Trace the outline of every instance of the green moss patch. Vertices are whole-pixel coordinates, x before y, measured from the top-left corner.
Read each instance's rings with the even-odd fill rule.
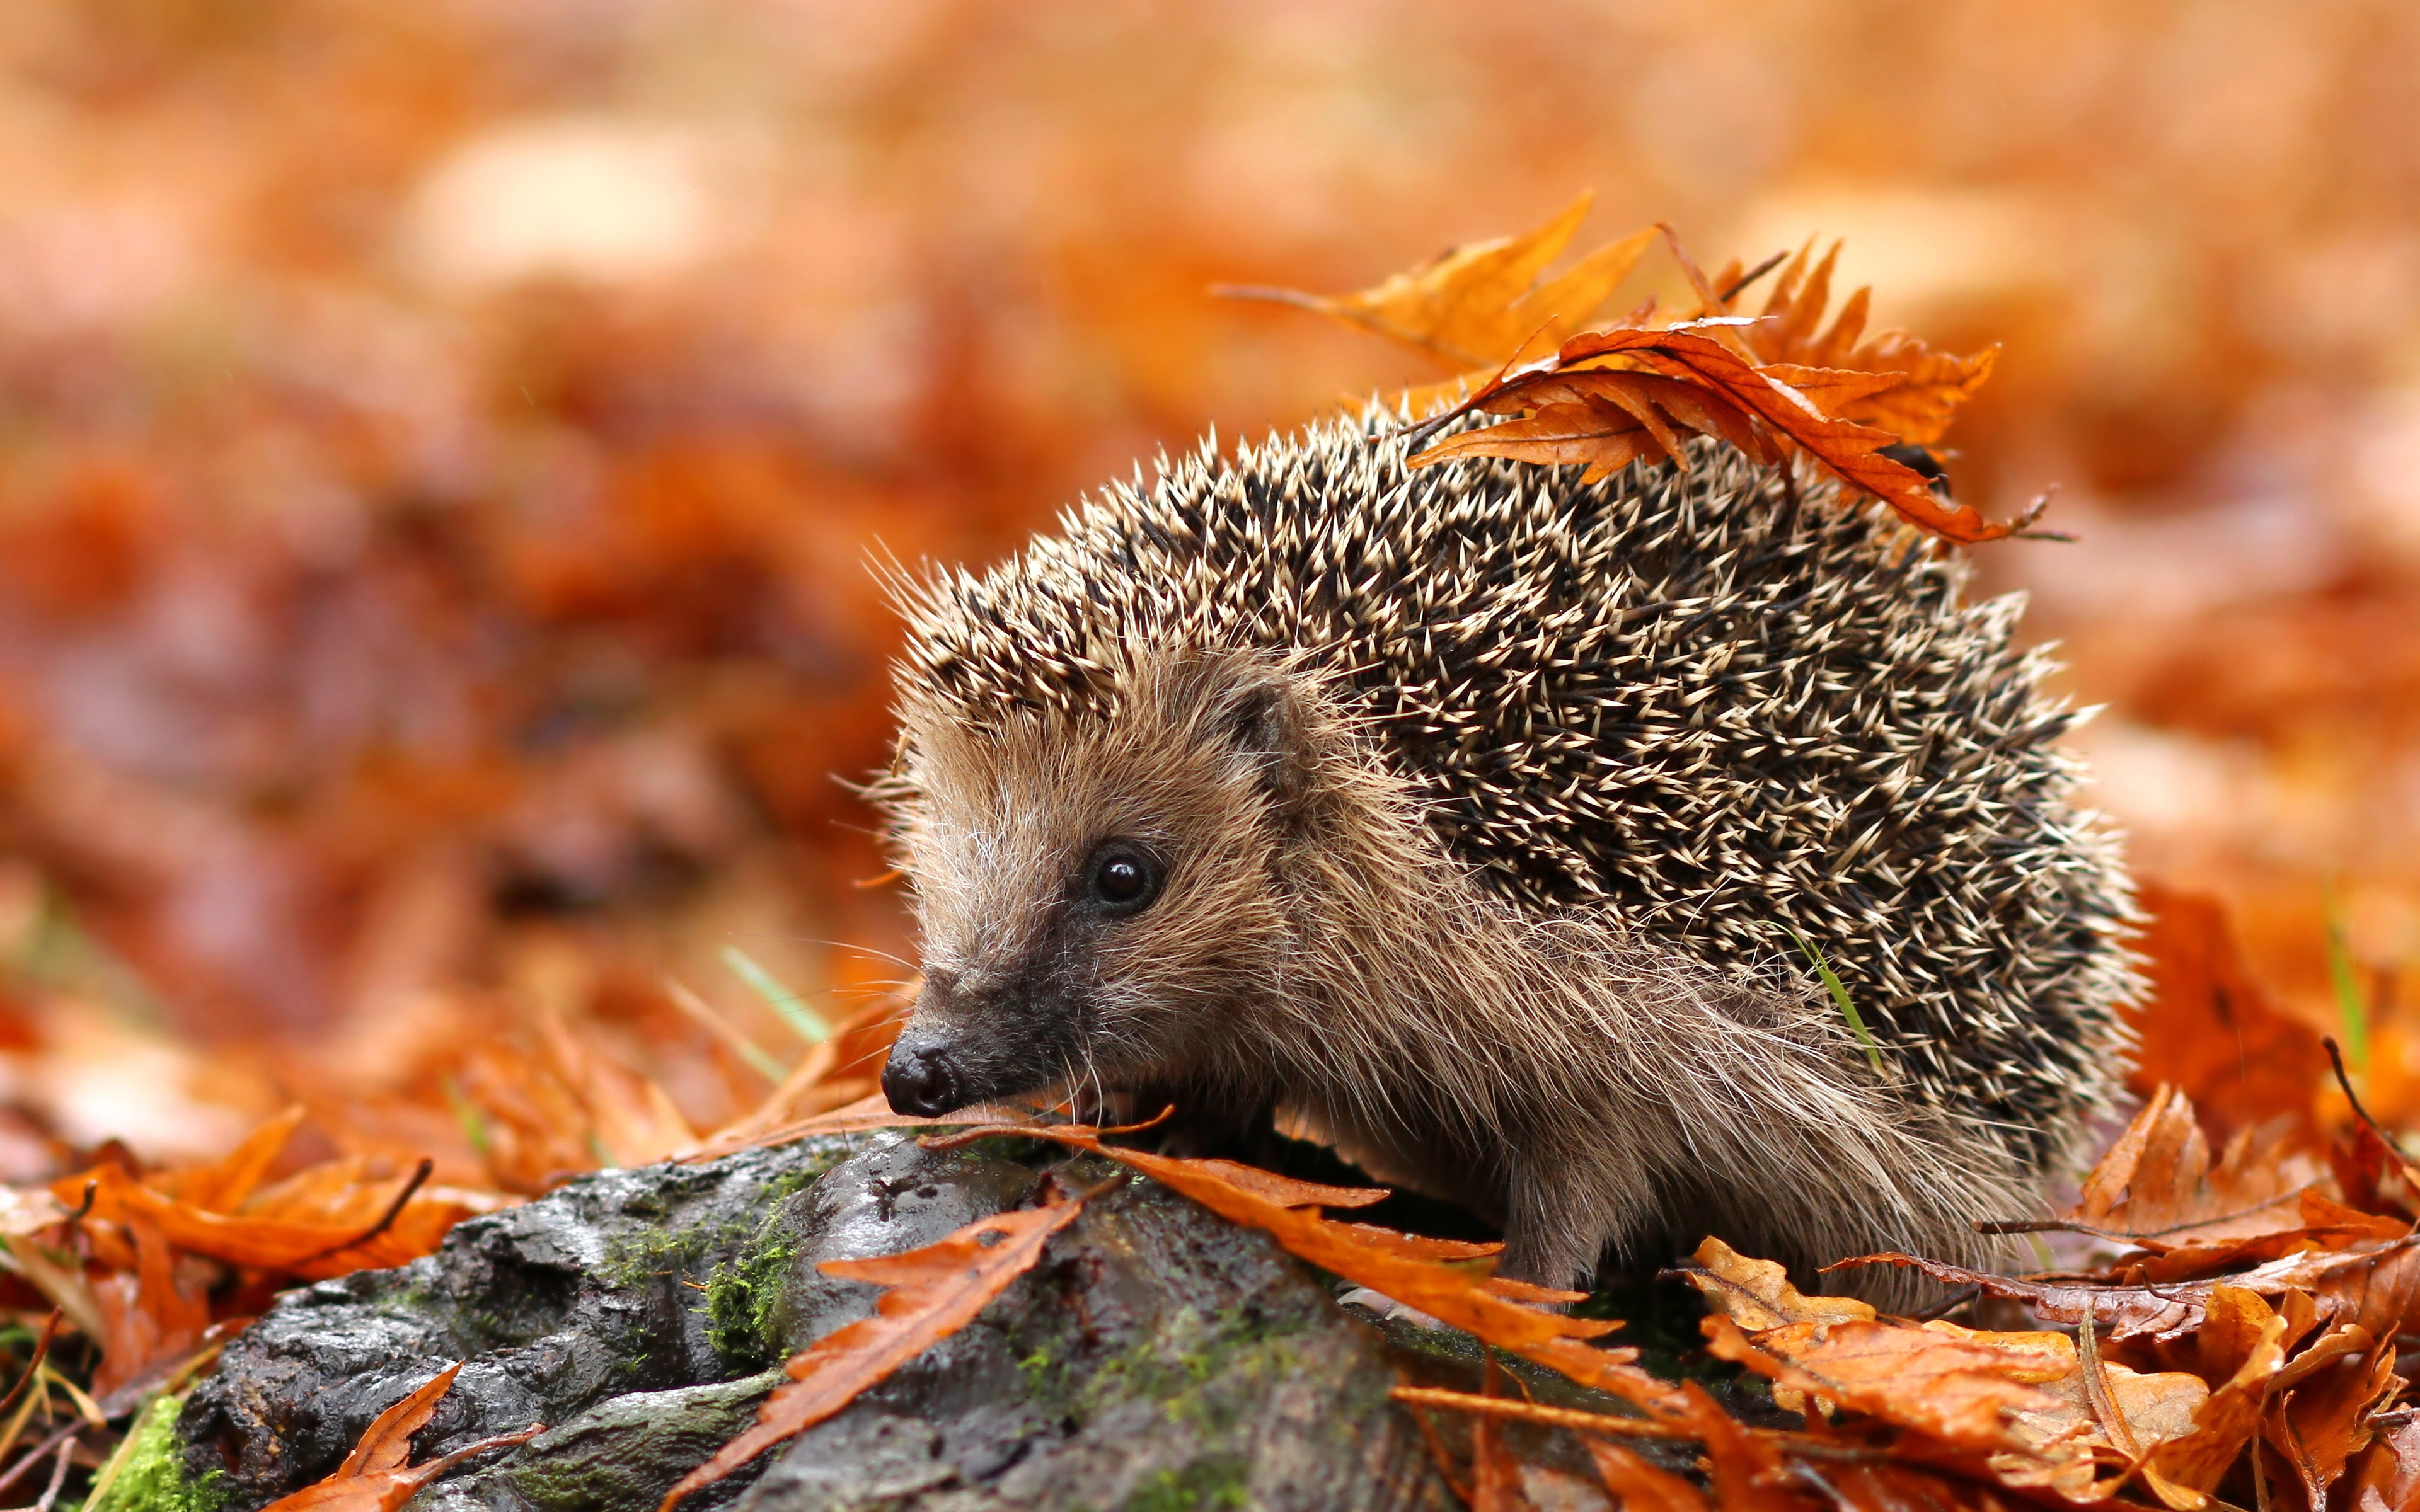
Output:
[[[189,1482],[184,1472],[183,1444],[176,1430],[184,1397],[174,1396],[156,1398],[142,1413],[116,1458],[114,1472],[100,1496],[87,1503],[83,1512],[217,1512],[227,1495],[224,1472],[212,1471],[196,1482]]]

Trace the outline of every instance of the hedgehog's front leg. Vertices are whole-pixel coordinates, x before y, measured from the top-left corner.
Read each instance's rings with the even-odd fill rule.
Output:
[[[1513,1155],[1505,1207],[1505,1247],[1497,1273],[1509,1279],[1559,1288],[1590,1287],[1602,1251],[1618,1231],[1618,1215],[1606,1210],[1607,1198],[1622,1189],[1621,1174],[1599,1171],[1592,1161],[1577,1160],[1561,1151],[1524,1150]]]

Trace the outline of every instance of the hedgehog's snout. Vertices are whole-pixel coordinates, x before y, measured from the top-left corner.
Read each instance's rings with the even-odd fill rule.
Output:
[[[919,1117],[936,1117],[962,1106],[967,1100],[963,1093],[963,1079],[944,1048],[936,1044],[920,1044],[904,1036],[894,1046],[881,1076],[881,1087],[893,1112]]]

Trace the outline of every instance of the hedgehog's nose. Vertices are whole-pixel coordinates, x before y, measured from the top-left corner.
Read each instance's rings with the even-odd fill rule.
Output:
[[[936,1117],[962,1106],[966,1101],[959,1076],[947,1057],[938,1049],[911,1045],[904,1041],[894,1046],[880,1082],[889,1103],[894,1112],[921,1117]]]

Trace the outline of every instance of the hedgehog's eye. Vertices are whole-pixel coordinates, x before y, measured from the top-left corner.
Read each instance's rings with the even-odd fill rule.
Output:
[[[1092,866],[1091,885],[1094,897],[1106,909],[1122,914],[1137,913],[1151,903],[1160,888],[1160,870],[1149,856],[1132,846],[1113,843],[1097,851]]]

